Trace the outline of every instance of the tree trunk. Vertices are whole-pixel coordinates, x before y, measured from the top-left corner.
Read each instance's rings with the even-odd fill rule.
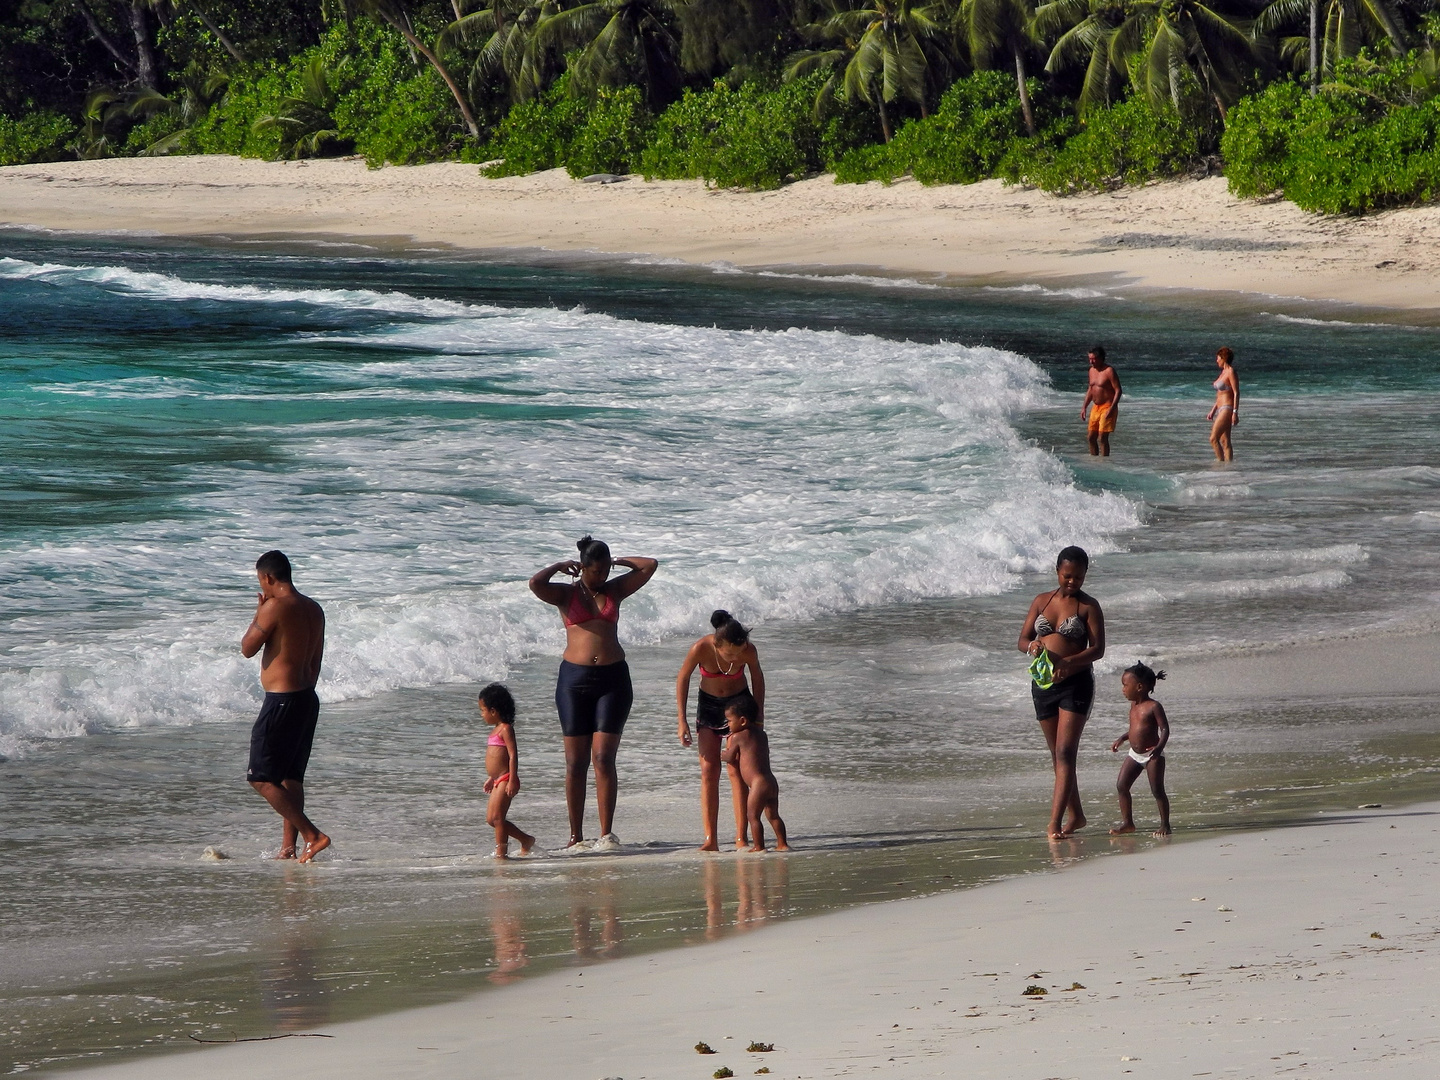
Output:
[[[480,136],[478,125],[466,100],[458,85],[446,67],[434,53],[422,44],[412,30],[382,12],[382,17],[404,37],[408,44],[428,61],[444,81],[454,97],[471,136],[478,141]]]
[[[1317,93],[1319,80],[1319,0],[1310,0],[1309,51],[1309,68],[1310,92],[1312,96]]]
[[[201,8],[193,4],[191,6],[197,16],[211,33],[218,39],[224,49],[239,63],[247,63],[247,59],[241,51],[220,29]]]
[[[132,73],[136,70],[134,62],[122,52],[117,44],[103,29],[85,0],[77,0],[77,7],[81,13],[91,33],[112,55],[124,70]]]
[[[1022,46],[1017,40],[1014,44],[1014,50],[1017,84],[1023,116],[1028,134],[1033,137],[1036,133],[1033,112],[1026,82],[1026,74]]]
[[[878,107],[884,141],[888,144],[891,140],[891,129],[889,121],[888,114],[882,92],[878,100]]]
[[[157,71],[150,43],[148,26],[140,0],[130,0],[128,12],[136,49],[138,78],[141,83],[151,89],[157,89]]]

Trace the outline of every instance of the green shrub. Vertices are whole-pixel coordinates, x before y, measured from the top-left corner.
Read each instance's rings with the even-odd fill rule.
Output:
[[[66,145],[75,135],[77,128],[72,120],[57,112],[42,111],[30,114],[16,121],[0,115],[0,166],[26,164],[74,157],[66,149]]]
[[[889,144],[858,148],[841,160],[836,167],[836,182],[847,183],[877,180],[887,183],[907,174],[925,184],[972,183],[998,174],[1004,162],[1029,142],[1015,80],[1004,72],[983,71],[955,82],[942,97],[934,115],[904,124]],[[1028,83],[1042,143],[1060,142],[1074,125],[1055,100],[1045,93],[1038,79]]]
[[[1381,208],[1430,201],[1440,197],[1440,98],[1418,106],[1396,106],[1377,116],[1368,98],[1357,103],[1334,94],[1322,94],[1301,111],[1304,124],[1291,140],[1284,170],[1284,195],[1304,209],[1328,213],[1362,213]]]
[[[874,123],[863,110],[843,105],[822,121],[815,117],[815,96],[824,73],[770,89],[749,81],[735,89],[719,81],[703,92],[688,91],[658,117],[639,166],[648,179],[704,178],[712,186],[771,190],[792,177],[802,177],[829,167],[854,146],[874,137]]]
[[[631,172],[638,163],[645,145],[651,119],[638,87],[627,86],[616,90],[601,88],[566,150],[565,165],[570,175],[576,178],[598,173],[622,174]]]
[[[333,112],[336,129],[373,168],[387,164],[414,164],[456,158],[465,145],[473,146],[450,90],[429,63],[415,61],[400,35],[370,20],[357,20],[349,28],[339,21],[330,28],[319,46],[338,96]]]
[[[1304,90],[1294,82],[1276,82],[1258,94],[1240,101],[1229,113],[1221,146],[1228,186],[1231,193],[1240,198],[1250,198],[1267,195],[1283,188],[1290,140],[1295,130],[1295,118],[1307,96]]]
[[[274,63],[252,65],[233,74],[224,95],[207,113],[191,127],[180,148],[185,152],[277,159],[281,152],[281,132],[274,127],[256,131],[255,123],[264,116],[278,114],[290,88],[290,71]]]
[[[1327,213],[1355,213],[1440,199],[1440,101],[1423,76],[1424,55],[1416,53],[1380,64],[1363,57],[1339,64],[1333,78],[1313,97],[1294,84],[1275,84],[1234,108],[1221,149],[1225,152],[1230,190],[1239,197],[1253,197],[1279,191],[1303,209]]]
[[[521,175],[562,166],[577,132],[586,119],[585,103],[567,94],[568,77],[562,76],[552,88],[533,101],[517,103],[499,124],[492,140],[483,153],[486,160],[499,159],[499,163],[482,168],[482,174],[491,177]]]
[[[1060,147],[1037,145],[1029,154],[1012,159],[1005,171],[1009,180],[1030,183],[1050,193],[1065,195],[1088,190],[1104,190],[1179,175],[1193,168],[1203,156],[1203,148],[1213,138],[1207,124],[1184,121],[1174,109],[1153,109],[1142,96],[1133,96],[1112,107],[1090,112],[1083,127]]]

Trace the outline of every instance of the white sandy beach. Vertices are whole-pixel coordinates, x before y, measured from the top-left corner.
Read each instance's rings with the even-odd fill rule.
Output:
[[[723,1066],[744,1077],[765,1066],[777,1077],[871,1076],[1004,1078],[1365,1076],[1432,1077],[1440,1050],[1435,896],[1440,887],[1440,804],[1317,816],[1312,826],[1169,843],[1092,834],[1056,848],[1057,861],[1080,849],[1113,849],[1115,855],[967,891],[873,906],[767,927],[694,948],[578,966],[451,1004],[320,1029],[327,1036],[225,1046],[89,1070],[89,1078],[247,1078],[279,1074],[319,1078],[375,1077],[699,1080]],[[751,1040],[775,1044],[774,1053],[746,1053]],[[711,1057],[695,1053],[700,1040],[718,1051]],[[1045,987],[1045,996],[1024,996],[1031,985]]]
[[[467,249],[525,248],[641,254],[700,263],[880,268],[892,272],[999,281],[1053,282],[1098,281],[1147,287],[1242,291],[1405,308],[1440,308],[1440,206],[1398,210],[1362,218],[1321,218],[1282,201],[1242,202],[1228,195],[1223,177],[1161,183],[1112,193],[1062,199],[989,181],[970,186],[924,187],[917,183],[837,185],[826,175],[763,193],[707,190],[701,181],[580,184],[561,171],[490,181],[475,166],[452,163],[372,170],[356,159],[271,162],[210,156],[70,162],[0,168],[0,224],[83,231],[124,230],[187,236],[325,235],[449,245]]]

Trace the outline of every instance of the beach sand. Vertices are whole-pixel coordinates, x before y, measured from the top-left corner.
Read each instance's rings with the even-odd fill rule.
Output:
[[[1433,1076],[1440,1043],[1434,988],[1440,971],[1433,898],[1440,887],[1440,804],[1317,815],[1312,825],[1168,843],[1105,836],[1102,828],[1053,849],[1060,864],[1084,847],[1115,854],[971,890],[882,904],[772,926],[692,948],[575,967],[458,1002],[319,1029],[326,1036],[233,1045],[91,1069],[87,1078],[224,1079],[279,1074],[324,1078],[382,1077],[673,1080],[710,1077],[721,1065],[744,1077],[765,1066],[777,1077],[857,1076],[1026,1078],[1089,1077]],[[751,1040],[776,1045],[773,1053],[746,1053]],[[1143,820],[1154,814],[1143,792],[1136,801]],[[701,1057],[693,1047],[702,1040],[718,1052]]]
[[[541,249],[643,255],[703,264],[719,260],[745,267],[802,266],[862,268],[992,282],[1101,283],[1147,287],[1237,291],[1400,308],[1440,308],[1440,206],[1405,209],[1359,218],[1320,217],[1282,201],[1243,202],[1230,197],[1222,177],[1159,183],[1110,193],[1062,198],[989,181],[969,186],[836,185],[825,175],[769,192],[711,191],[698,181],[580,183],[560,170],[490,181],[472,165],[453,163],[371,170],[356,159],[273,162],[210,156],[56,163],[0,168],[0,224],[80,231],[130,231],[175,236],[328,236],[482,249]]]

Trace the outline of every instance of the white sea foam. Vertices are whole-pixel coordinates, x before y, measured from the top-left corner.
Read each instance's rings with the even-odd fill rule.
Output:
[[[1075,299],[1123,299],[1111,292],[1083,287],[1051,288],[1031,283],[1009,286],[982,286],[984,292],[1033,294],[1054,297],[1061,297]]]
[[[626,604],[622,636],[648,643],[696,634],[718,604],[750,621],[811,620],[860,607],[1002,592],[1072,541],[1102,552],[1138,521],[1136,505],[1118,496],[1080,491],[1061,462],[1018,437],[1013,416],[1051,398],[1046,376],[1025,358],[994,349],[905,343],[826,331],[731,331],[634,322],[577,310],[505,309],[371,291],[208,284],[116,267],[68,267],[2,261],[0,274],[154,303],[314,306],[332,326],[350,311],[362,316],[343,332],[286,331],[282,385],[270,385],[271,361],[227,352],[179,371],[113,371],[54,390],[83,392],[118,413],[184,398],[186,410],[224,409],[227,437],[263,442],[270,456],[262,470],[251,460],[205,460],[187,468],[185,488],[154,521],[93,528],[61,540],[12,542],[0,550],[0,574],[23,585],[8,599],[13,646],[0,669],[0,753],[14,753],[26,738],[233,717],[251,710],[258,695],[253,663],[239,659],[235,641],[248,618],[255,554],[277,545],[296,557],[298,585],[326,603],[330,627],[321,697],[332,702],[397,688],[494,678],[536,653],[555,654],[564,636],[555,613],[534,600],[523,582],[540,565],[569,557],[575,536],[593,531],[623,553],[660,557],[657,580]],[[254,401],[254,421],[235,427],[236,406]]]
[[[1296,592],[1306,592],[1342,588],[1351,583],[1351,575],[1337,568],[1308,573],[1210,581],[1181,583],[1165,587],[1146,587],[1108,598],[1106,603],[1115,608],[1145,609],[1183,602],[1222,602]]]

